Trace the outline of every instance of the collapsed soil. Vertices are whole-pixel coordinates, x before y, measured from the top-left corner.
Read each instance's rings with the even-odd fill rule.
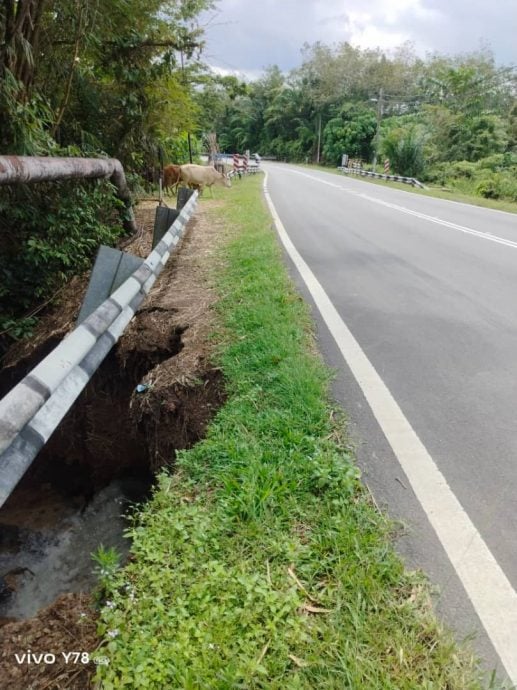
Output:
[[[214,306],[216,298],[210,283],[209,270],[220,235],[220,228],[208,224],[202,206],[198,206],[179,248],[170,259],[148,297],[117,345],[107,358],[0,513],[0,524],[19,524],[21,496],[25,505],[37,506],[43,488],[43,498],[53,491],[68,493],[67,500],[86,507],[94,492],[114,478],[143,466],[153,471],[173,463],[175,450],[192,446],[203,436],[208,423],[224,399],[221,373],[211,363],[210,335],[214,329]],[[89,688],[95,668],[93,663],[75,664],[62,658],[62,652],[91,652],[100,644],[95,632],[95,613],[88,593],[64,594],[31,619],[20,621],[0,620],[0,687],[15,690],[71,689]],[[66,294],[41,322],[33,339],[6,353],[0,388],[14,385],[73,328],[89,276],[81,276],[72,281]],[[150,253],[156,203],[147,201],[137,207],[137,221],[141,230],[123,249],[144,258]],[[20,657],[30,650],[31,654],[56,654],[55,664],[35,663],[33,656]],[[25,510],[24,527],[31,524],[33,513]],[[16,573],[9,584],[16,588]],[[218,202],[206,200],[203,204],[213,205]]]

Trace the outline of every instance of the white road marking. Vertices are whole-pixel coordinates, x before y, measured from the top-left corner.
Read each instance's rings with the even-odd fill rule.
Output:
[[[513,217],[514,221],[517,217],[517,213],[471,203],[458,201],[456,200],[424,195],[420,195],[421,197],[425,198],[437,199],[442,203],[463,206],[472,210],[474,208],[482,213],[493,213],[502,214]],[[415,199],[415,194],[407,189],[387,187],[397,194],[407,195]],[[346,179],[361,183],[371,181],[371,178],[358,176],[359,177],[349,177],[341,176],[341,179]],[[336,177],[335,173],[324,171],[326,170],[321,170],[322,173],[326,175],[332,175]],[[288,169],[280,164],[274,166],[285,170]]]
[[[460,579],[512,683],[517,684],[517,594],[462,506],[388,389],[349,330],[321,285],[292,243],[274,207],[267,188],[267,172],[264,181],[264,193],[281,241],[308,288],[320,313],[336,342],[347,364],[357,381],[378,422]]]
[[[406,214],[414,216],[426,221],[430,222],[487,240],[517,249],[517,242],[491,234],[487,232],[483,232],[442,219],[435,216],[431,216],[396,204],[391,203],[358,191],[349,189],[335,183],[327,181],[313,175],[289,168],[282,168],[291,173],[300,175],[340,190],[348,194],[360,197],[372,202]]]

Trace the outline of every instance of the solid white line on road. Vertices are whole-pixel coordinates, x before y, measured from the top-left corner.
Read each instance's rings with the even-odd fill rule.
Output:
[[[347,193],[400,212],[417,217],[423,220],[430,222],[487,240],[517,249],[517,242],[488,233],[480,231],[464,226],[433,216],[416,211],[397,204],[394,204],[355,190],[348,189],[340,185],[322,179],[316,176],[286,167],[283,170],[309,178],[318,182],[338,189]]]
[[[268,192],[266,172],[264,183],[264,193],[281,241],[308,288],[320,313],[336,342],[347,364],[357,381],[378,422],[460,579],[512,683],[517,684],[517,594],[440,471],[380,377],[349,330],[321,285],[292,243],[278,215]]]

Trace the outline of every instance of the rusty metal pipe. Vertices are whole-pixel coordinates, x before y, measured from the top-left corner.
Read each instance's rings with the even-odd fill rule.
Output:
[[[109,178],[116,188],[118,197],[124,203],[125,209],[123,224],[126,231],[133,233],[137,231],[132,206],[132,202],[122,165],[118,159],[57,157],[6,156],[0,156],[0,184],[15,184],[68,179]]]

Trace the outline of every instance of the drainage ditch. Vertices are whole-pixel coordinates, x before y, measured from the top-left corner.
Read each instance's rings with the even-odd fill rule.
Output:
[[[96,666],[90,663],[80,667],[63,661],[62,652],[91,652],[98,648],[96,616],[89,593],[96,584],[90,554],[100,546],[113,546],[126,557],[130,545],[123,535],[127,522],[125,515],[149,497],[157,469],[173,465],[176,450],[190,447],[205,435],[206,426],[225,399],[222,374],[211,366],[215,295],[209,277],[214,249],[219,246],[222,228],[208,219],[200,207],[177,251],[171,258],[150,295],[147,307],[142,308],[0,511],[0,686],[12,690],[91,689]],[[1,397],[57,345],[75,321],[86,284],[84,276],[72,280],[58,307],[51,310],[31,339],[6,355],[0,377]],[[127,250],[144,257],[151,251],[155,202],[141,203],[136,212],[145,232]],[[56,664],[33,663],[36,658],[51,651],[56,657]]]
[[[183,348],[184,326],[170,325],[174,310],[152,308],[144,311],[137,332],[143,329],[150,335],[149,318],[160,320],[159,338],[155,333],[153,347],[145,348],[150,338],[133,339],[133,347],[117,347],[111,352],[13,493],[0,511],[0,624],[31,617],[65,593],[90,591],[95,585],[91,555],[101,545],[114,548],[125,557],[130,549],[124,534],[127,513],[150,495],[156,469],[173,462],[176,449],[189,447],[201,438],[208,422],[222,402],[220,373],[212,369],[196,371],[189,386],[171,380],[166,386],[154,385]],[[0,395],[37,363],[53,343],[46,343],[30,359],[4,371],[0,377]]]

